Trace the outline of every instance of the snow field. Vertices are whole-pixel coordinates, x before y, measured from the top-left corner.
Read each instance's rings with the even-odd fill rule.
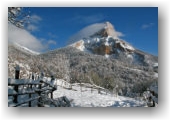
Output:
[[[71,103],[71,107],[145,107],[146,105],[145,101],[139,98],[132,98],[121,96],[117,96],[114,94],[99,86],[93,85],[86,83],[77,83],[71,84],[66,81],[62,79],[57,79],[52,82],[53,85],[57,85],[57,91],[56,89],[53,93],[53,98],[56,99],[65,96],[69,99]],[[25,101],[25,100],[29,99],[29,96],[27,95],[19,95],[18,97],[18,101],[21,102]],[[32,102],[32,106],[36,107],[37,106],[37,102],[36,100]],[[12,97],[8,97],[8,103],[9,101],[12,106]],[[44,77],[44,80],[49,81],[51,81],[51,78],[48,78]],[[9,87],[9,92],[12,93],[13,91],[12,92],[13,87]],[[37,97],[37,94],[33,94],[32,97]],[[21,86],[18,91],[22,90],[24,90]],[[28,104],[29,103],[24,104],[27,106]],[[99,94],[99,90],[100,88],[100,92]],[[22,106],[24,106],[23,104]]]
[[[145,106],[145,102],[141,100],[135,100],[134,98],[130,98],[121,96],[116,96],[112,94],[104,92],[103,92],[99,94],[97,89],[92,89],[86,86],[85,88],[84,86],[80,87],[79,85],[74,85],[76,86],[72,86],[72,89],[66,89],[60,86],[58,86],[58,89],[53,93],[54,97],[54,98],[63,97],[61,96],[66,96],[71,102],[71,106],[74,107],[139,107],[139,106],[143,107]]]

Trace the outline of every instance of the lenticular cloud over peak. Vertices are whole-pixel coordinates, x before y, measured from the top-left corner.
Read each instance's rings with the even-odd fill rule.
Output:
[[[68,42],[70,44],[75,42],[81,39],[86,38],[87,38],[102,30],[109,28],[111,28],[109,31],[113,38],[118,38],[124,35],[120,32],[116,31],[113,25],[109,22],[105,22],[103,23],[96,23],[88,26],[84,28],[72,36],[70,38]]]

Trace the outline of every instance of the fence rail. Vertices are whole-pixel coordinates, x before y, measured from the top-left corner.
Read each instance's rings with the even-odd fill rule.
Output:
[[[12,86],[21,85],[39,85],[40,84],[40,80],[36,80],[26,79],[28,80],[24,79],[14,79],[8,78],[8,86]]]
[[[41,103],[41,99],[39,98],[47,97],[50,92],[51,94],[51,99],[53,99],[53,91],[57,90],[57,87],[53,85],[49,82],[41,80],[27,80],[13,79],[9,78],[8,81],[8,96],[13,96],[13,100],[11,105],[8,106],[11,106],[16,107],[26,103],[30,104],[27,106],[31,107],[31,101],[38,100],[37,103],[38,101],[38,107],[42,107],[43,105]],[[20,95],[29,95],[29,99],[28,99],[23,102],[19,102],[18,100],[18,96]],[[33,98],[32,97],[33,94],[37,94],[37,97]],[[27,86],[25,89],[24,86]],[[20,89],[20,87],[22,88],[24,89]]]

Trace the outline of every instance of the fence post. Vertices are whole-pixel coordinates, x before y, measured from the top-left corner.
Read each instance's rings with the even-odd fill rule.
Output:
[[[57,91],[57,88],[53,88],[51,94],[51,99],[53,99],[53,93],[56,89]]]
[[[14,97],[13,102],[15,103],[19,102],[17,100],[17,95],[14,95]],[[14,89],[18,94],[18,85],[16,85],[15,84]]]
[[[53,91],[52,89],[51,95],[51,99],[53,99]]]
[[[55,79],[53,75],[51,75],[51,83],[55,83],[54,82]],[[53,99],[53,95],[54,87],[51,92],[51,99]],[[53,84],[53,85],[54,85],[55,84]]]
[[[56,87],[52,89],[51,95],[51,99],[53,99],[53,92],[58,89]]]
[[[20,69],[19,65],[16,65],[15,70],[15,79],[19,79]]]
[[[38,107],[42,107],[41,102],[41,98],[40,94],[41,96],[41,91],[38,91],[38,93],[40,97],[38,99]]]
[[[94,85],[92,85],[91,88],[91,93],[93,93]]]
[[[31,107],[31,101],[29,101],[29,107]],[[29,98],[31,98],[31,94],[29,94]]]
[[[41,103],[41,87],[42,87],[40,82],[39,87],[38,95],[40,96],[40,98],[38,100],[38,107],[42,107]]]
[[[42,80],[44,77],[44,73],[42,71],[40,77]]]
[[[101,94],[101,90],[102,89],[98,88],[98,94]]]
[[[19,79],[20,69],[19,65],[16,65],[15,70],[15,79]],[[15,103],[19,102],[17,100],[17,95],[14,95],[14,97],[13,102]],[[15,84],[14,89],[18,94],[18,85],[16,85]]]
[[[32,84],[27,86],[31,87],[30,88],[31,91],[32,87]],[[29,107],[31,107],[31,101],[29,101]],[[29,96],[30,100],[32,96],[31,95],[30,93]]]
[[[51,82],[56,79],[54,77],[52,74],[51,76]]]
[[[35,76],[33,72],[32,73],[32,80],[34,80]]]

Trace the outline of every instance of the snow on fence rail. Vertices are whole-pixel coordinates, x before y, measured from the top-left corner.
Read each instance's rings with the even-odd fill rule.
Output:
[[[41,80],[43,79],[35,80],[31,80],[19,79],[20,70],[19,66],[16,66],[15,71],[15,79],[8,78],[8,99],[12,99],[13,100],[8,100],[8,106],[11,106],[16,107],[26,103],[28,103],[28,106],[31,107],[31,101],[36,100],[38,100],[38,107],[42,107],[43,105],[41,104],[42,100],[42,99],[46,98],[46,95],[48,98],[48,94],[51,93],[51,99],[53,99],[53,91],[57,90],[57,86],[54,85],[49,82],[45,81]],[[29,96],[29,100],[28,98],[25,100],[21,102],[22,101],[18,101],[18,96],[20,96],[21,95],[27,95]],[[31,97],[35,95],[36,94],[37,94],[36,97]]]

